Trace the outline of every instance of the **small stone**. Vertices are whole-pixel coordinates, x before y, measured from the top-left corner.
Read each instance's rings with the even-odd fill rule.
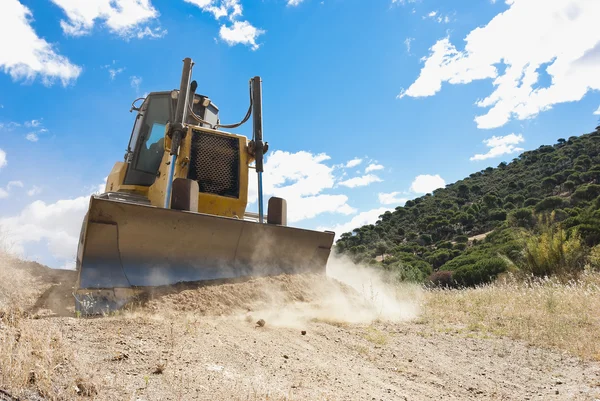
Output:
[[[410,364],[413,360],[412,359],[408,359],[408,361]]]
[[[286,359],[289,359],[289,356],[288,355],[284,355],[282,356]]]
[[[307,332],[304,330],[302,330],[301,333],[302,335],[306,335]]]
[[[257,321],[256,325],[259,327],[264,327],[265,323],[266,323],[264,319],[261,319]]]

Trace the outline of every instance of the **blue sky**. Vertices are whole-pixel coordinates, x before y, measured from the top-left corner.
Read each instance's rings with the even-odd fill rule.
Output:
[[[505,1],[375,0],[370,2],[346,0],[90,0],[4,0],[0,6],[0,223],[5,243],[14,251],[55,267],[72,266],[79,228],[91,192],[98,191],[115,162],[122,160],[135,115],[128,112],[133,99],[152,91],[178,88],[183,58],[192,57],[199,92],[208,95],[219,107],[222,122],[238,122],[248,107],[248,79],[256,74],[263,78],[264,136],[270,145],[265,170],[265,194],[286,197],[292,225],[316,229],[334,229],[338,234],[374,220],[385,210],[482,169],[510,160],[523,151],[595,129],[600,112],[600,32],[594,27],[600,4],[594,0],[509,0]],[[250,123],[234,131],[250,137]],[[257,209],[253,190],[249,209]]]

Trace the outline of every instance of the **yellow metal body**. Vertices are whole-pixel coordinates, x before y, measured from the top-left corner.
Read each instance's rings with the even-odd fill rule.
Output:
[[[188,126],[187,133],[181,144],[175,167],[174,178],[187,178],[189,170],[192,139],[195,131],[201,131],[212,134],[236,138],[240,142],[239,175],[239,198],[226,197],[200,192],[198,196],[198,212],[225,217],[243,218],[247,205],[248,186],[250,165],[254,160],[248,149],[248,139],[244,136],[197,126]],[[165,133],[164,142],[164,154],[161,162],[157,179],[150,187],[133,185],[124,185],[127,163],[117,161],[108,177],[106,187],[106,192],[129,192],[147,196],[152,206],[163,207],[167,185],[170,154],[171,140]],[[225,150],[217,150],[213,158],[217,159],[222,156],[220,152]],[[169,132],[167,126],[165,132]]]

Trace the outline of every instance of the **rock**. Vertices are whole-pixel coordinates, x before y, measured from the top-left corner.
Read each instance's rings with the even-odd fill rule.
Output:
[[[266,323],[264,319],[261,319],[256,322],[257,327],[264,327],[264,326]]]
[[[307,332],[304,330],[302,330],[301,333],[302,335],[306,335]]]

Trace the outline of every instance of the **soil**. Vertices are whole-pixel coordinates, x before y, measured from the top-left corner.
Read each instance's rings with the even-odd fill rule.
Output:
[[[86,380],[77,385],[76,389],[94,388],[86,397],[73,392],[73,399],[126,400],[438,400],[600,400],[600,364],[587,362],[557,351],[533,347],[521,342],[500,338],[468,337],[460,329],[441,332],[410,317],[393,321],[351,318],[353,314],[332,313],[330,301],[344,295],[350,310],[361,316],[364,301],[353,289],[333,280],[315,276],[292,277],[284,276],[197,287],[192,286],[176,287],[155,292],[138,308],[112,316],[89,319],[73,317],[69,298],[75,278],[74,272],[52,272],[24,263],[18,270],[32,276],[23,282],[38,283],[37,297],[30,297],[31,317],[22,322],[35,333],[54,332],[72,356],[65,356],[73,371]],[[29,387],[14,383],[1,388],[0,399],[41,399],[27,397]]]

